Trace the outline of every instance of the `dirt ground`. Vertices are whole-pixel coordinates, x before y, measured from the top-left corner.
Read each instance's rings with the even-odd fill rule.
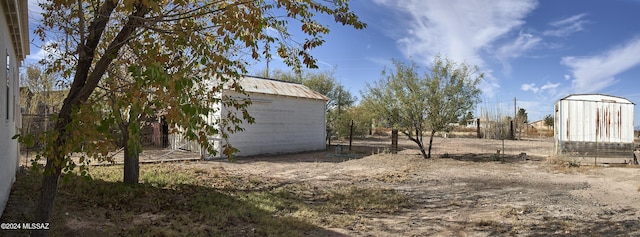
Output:
[[[339,228],[319,227],[328,230],[320,236],[332,235],[337,236],[640,236],[640,169],[637,165],[601,166],[580,166],[576,163],[563,163],[553,156],[553,143],[547,139],[534,139],[515,141],[506,141],[466,138],[434,138],[433,159],[423,159],[415,144],[405,138],[399,141],[400,152],[396,154],[386,154],[391,141],[386,136],[355,141],[349,152],[348,141],[334,141],[333,146],[325,151],[310,152],[284,155],[240,157],[233,162],[223,159],[166,163],[180,170],[211,170],[231,176],[249,177],[289,184],[297,183],[319,188],[345,185],[365,188],[369,187],[393,189],[409,198],[410,206],[392,214],[382,213],[366,213],[358,217],[356,221]],[[168,161],[180,158],[197,158],[198,154],[180,151],[171,153],[163,150],[149,150],[140,157],[143,162],[163,160]],[[73,228],[74,223],[66,223]]]
[[[362,216],[353,228],[331,230],[350,236],[425,236],[429,235],[448,236],[542,235],[583,236],[640,236],[640,169],[636,166],[612,167],[571,167],[555,162],[550,162],[553,143],[548,140],[506,141],[503,149],[502,141],[462,138],[435,138],[433,147],[434,159],[424,160],[409,140],[400,139],[400,154],[379,154],[389,142],[386,137],[364,141],[355,141],[352,154],[335,154],[335,146],[326,152],[313,152],[289,155],[238,158],[236,162],[221,160],[205,162],[196,165],[222,168],[232,173],[249,174],[291,182],[304,182],[320,187],[340,184],[385,187],[397,190],[410,197],[412,208],[393,215]],[[505,156],[496,156],[497,149],[505,150]],[[341,150],[348,150],[343,140]]]

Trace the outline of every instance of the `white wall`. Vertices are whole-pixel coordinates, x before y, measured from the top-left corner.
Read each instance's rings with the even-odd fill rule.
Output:
[[[261,154],[270,154],[289,153],[305,151],[320,150],[325,149],[326,130],[325,117],[325,101],[321,100],[309,99],[294,97],[254,93],[248,93],[252,100],[252,104],[248,109],[249,114],[256,119],[254,124],[243,124],[244,131],[236,133],[230,135],[230,142],[232,146],[240,149],[238,156],[245,156]],[[222,113],[223,117],[226,111],[224,109]]]
[[[12,184],[15,180],[15,173],[18,166],[18,161],[19,149],[17,140],[11,138],[15,135],[20,124],[19,95],[18,65],[19,63],[15,55],[10,36],[6,19],[2,5],[0,5],[0,213],[2,213],[8,199]],[[9,77],[7,77],[7,52],[10,59]],[[7,88],[7,79],[9,83],[9,88]]]
[[[634,139],[634,104],[625,99],[600,95],[575,95],[561,100],[556,103],[556,116],[554,125],[557,129],[556,139],[563,141],[590,142],[629,143],[633,143]]]

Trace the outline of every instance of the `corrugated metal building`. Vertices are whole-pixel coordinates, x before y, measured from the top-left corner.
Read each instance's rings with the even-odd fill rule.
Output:
[[[248,156],[262,154],[273,154],[290,153],[325,149],[326,139],[326,109],[327,97],[301,84],[265,78],[244,76],[239,82],[253,103],[247,109],[249,113],[255,120],[254,124],[242,123],[244,131],[229,134],[229,141],[232,146],[239,149],[237,156]],[[222,156],[223,142],[220,136],[210,138],[217,152],[217,157]],[[220,116],[226,114],[230,108],[222,108],[218,113],[209,116],[210,123],[219,124]],[[246,97],[230,90],[223,90],[223,94],[235,98]]]
[[[599,94],[573,94],[559,100],[555,105],[555,113],[554,132],[556,153],[567,156],[600,157],[633,157],[634,141],[634,103],[625,98]]]
[[[1,1],[0,6],[0,65],[2,65],[2,70],[0,73],[0,215],[3,211],[6,203],[8,199],[11,187],[15,179],[15,174],[19,164],[19,145],[16,139],[12,139],[12,136],[16,134],[21,127],[21,120],[19,84],[19,68],[22,62],[29,51],[28,10],[27,1],[19,0],[12,0],[10,1]]]

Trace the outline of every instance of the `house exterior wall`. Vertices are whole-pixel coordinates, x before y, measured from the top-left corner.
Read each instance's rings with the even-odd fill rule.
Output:
[[[540,120],[533,122],[528,125],[538,130],[549,130],[553,129],[549,126],[546,126],[544,120]]]
[[[13,47],[18,44],[23,45],[25,42],[14,42],[12,35],[17,34],[13,29],[17,24],[9,22],[8,9],[9,6],[13,12],[18,6],[13,5],[14,1],[7,1],[0,4],[0,63],[1,67],[0,74],[0,214],[3,212],[10,193],[11,187],[15,179],[15,174],[19,164],[19,145],[16,139],[11,139],[19,130],[21,126],[21,114],[19,100],[19,69],[20,63],[23,59],[24,53]],[[20,24],[21,27],[26,27],[26,24]],[[24,11],[18,13],[26,14],[26,10]]]
[[[238,156],[247,156],[261,154],[275,154],[317,150],[325,149],[326,133],[325,111],[327,102],[323,100],[259,93],[248,93],[253,103],[248,108],[249,113],[255,120],[254,124],[242,123],[243,131],[229,135],[229,141],[232,146],[239,149]],[[228,107],[221,110],[222,116],[226,114]],[[230,92],[226,92],[235,96]]]
[[[619,97],[595,94],[588,95],[571,95],[560,100],[555,105],[554,139],[555,138],[556,153],[565,155],[615,157],[627,157],[633,155],[634,127],[634,104],[629,100]]]

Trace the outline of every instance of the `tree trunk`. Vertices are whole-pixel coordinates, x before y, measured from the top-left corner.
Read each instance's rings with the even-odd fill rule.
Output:
[[[416,130],[416,134],[417,134],[415,138],[409,133],[403,130],[402,133],[406,135],[409,139],[415,142],[418,146],[423,157],[423,158],[427,159],[429,158],[426,152],[423,144],[423,140],[421,134],[422,134],[421,130],[417,129]],[[421,135],[418,135],[419,134]]]
[[[429,156],[425,151],[424,146],[422,143],[418,143],[418,145],[420,149],[420,151],[424,159],[426,159],[430,158],[430,154]]]
[[[431,151],[433,142],[433,138],[436,132],[437,131],[433,130],[431,132],[430,139],[429,143],[428,152],[427,158],[431,158]]]
[[[121,125],[123,136],[123,143],[125,144],[124,151],[124,183],[129,184],[139,184],[139,154],[141,153],[140,134],[140,123],[138,122],[138,118],[137,109],[130,109],[129,122],[125,125]]]
[[[144,15],[149,11],[148,7],[142,4],[138,4],[135,11],[108,47],[103,55],[90,72],[94,61],[94,53],[113,11],[117,5],[117,1],[105,1],[97,13],[97,17],[90,25],[88,29],[88,37],[84,42],[80,42],[77,53],[78,60],[69,92],[62,105],[55,127],[56,135],[52,154],[48,154],[40,195],[35,215],[35,223],[49,223],[53,213],[59,178],[65,162],[65,156],[68,151],[64,150],[68,135],[67,126],[72,122],[71,113],[73,108],[83,103],[94,91],[107,68],[122,47],[129,39],[134,30],[142,24]],[[48,230],[32,231],[32,236],[47,236]]]
[[[46,172],[44,174],[37,208],[36,209],[36,215],[34,221],[36,223],[49,223],[51,219],[53,212],[55,201],[59,178],[62,169],[62,165],[53,165],[57,162],[47,161],[45,168]],[[47,230],[33,230],[30,236],[47,236]]]
[[[44,168],[43,179],[40,189],[40,197],[39,197],[34,220],[35,223],[49,223],[53,214],[59,179],[62,172],[62,169],[65,164],[65,158],[66,152],[63,147],[65,146],[68,134],[67,126],[72,122],[71,115],[72,108],[78,100],[74,100],[74,98],[67,97],[64,101],[59,113],[58,118],[54,126],[55,131],[58,133],[56,138],[51,144],[47,144],[47,146],[52,146],[51,153],[46,153],[46,163]],[[35,230],[30,234],[33,236],[48,236],[48,230]],[[69,94],[77,92],[82,88],[76,87],[71,87]]]
[[[139,152],[132,152],[132,148],[126,143],[124,150],[124,183],[129,184],[139,184]],[[134,150],[137,148],[133,148]]]
[[[125,125],[121,125],[122,138],[124,146],[124,178],[123,182],[127,184],[135,184],[139,183],[139,152],[137,152],[137,148],[131,144],[129,131],[128,128],[128,124],[123,124]]]

